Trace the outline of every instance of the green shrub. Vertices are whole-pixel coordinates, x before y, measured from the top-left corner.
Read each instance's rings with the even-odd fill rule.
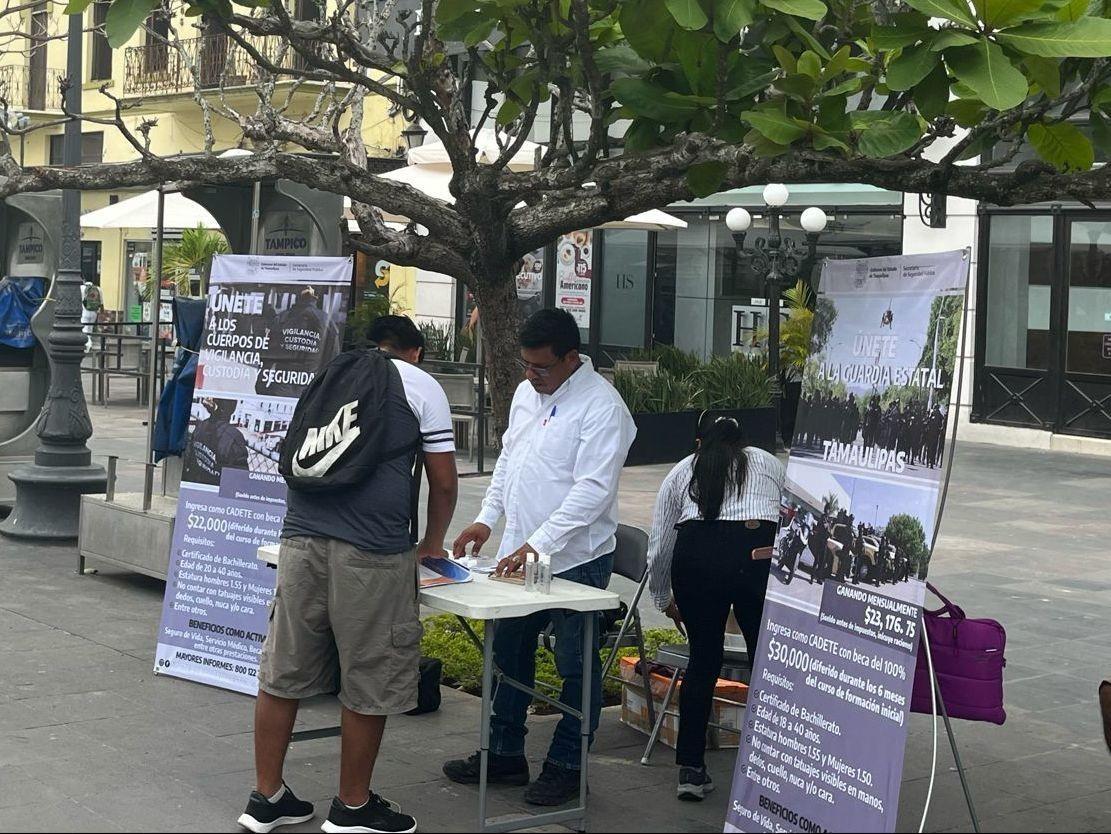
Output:
[[[677,377],[662,370],[655,374],[647,374],[631,371],[614,371],[614,384],[631,413],[659,413],[681,411],[693,408],[696,390],[690,377]]]
[[[443,665],[443,684],[474,695],[481,695],[482,677],[482,653],[469,637],[458,619],[454,615],[442,614],[425,619],[421,651],[423,655],[439,659]],[[536,656],[536,680],[540,689],[553,688],[557,694],[561,683],[552,653],[538,646]],[[673,629],[648,629],[645,633],[646,653],[652,658],[660,645],[685,642],[681,634]],[[604,683],[604,703],[614,704],[620,697],[620,682],[610,680]],[[483,634],[483,622],[470,621],[470,625],[481,640]],[[619,651],[619,656],[636,656],[636,648],[626,648]],[[603,662],[607,655],[603,651]],[[614,675],[619,672],[615,666]]]
[[[693,400],[699,409],[736,409],[764,407],[772,404],[772,382],[768,377],[766,359],[762,356],[751,356],[735,353],[728,356],[716,356],[692,374],[692,383],[696,390]]]
[[[703,364],[699,356],[691,352],[687,352],[670,345],[658,345],[652,351],[653,358],[658,362],[659,369],[667,372],[678,378],[684,379],[689,377]]]

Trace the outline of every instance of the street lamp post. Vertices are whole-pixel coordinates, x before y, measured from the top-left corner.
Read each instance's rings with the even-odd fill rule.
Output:
[[[782,208],[789,200],[789,190],[782,184],[774,183],[766,186],[763,192],[769,224],[768,236],[757,238],[751,249],[745,249],[745,239],[752,223],[752,216],[746,209],[738,207],[728,211],[726,223],[733,236],[738,256],[748,260],[753,273],[763,282],[768,303],[768,372],[772,382],[776,420],[779,425],[782,392],[780,380],[780,298],[784,287],[796,281],[813,261],[819,236],[826,226],[827,218],[821,208],[811,207],[803,210],[800,221],[806,235],[807,248],[804,255],[793,239],[784,239],[781,229]]]
[[[63,217],[57,267],[50,295],[55,305],[52,327],[48,337],[47,351],[50,364],[50,382],[45,404],[35,426],[40,442],[32,463],[10,473],[17,492],[13,511],[0,527],[3,534],[26,539],[69,540],[77,538],[81,494],[106,491],[105,469],[93,464],[86,442],[93,432],[83,390],[81,368],[86,342],[81,323],[80,191],[65,188],[62,197]],[[70,115],[64,131],[63,162],[68,169],[78,166],[81,156],[81,121],[75,116],[81,112],[83,15],[78,13],[69,16],[67,67],[68,85],[65,91],[66,108]]]

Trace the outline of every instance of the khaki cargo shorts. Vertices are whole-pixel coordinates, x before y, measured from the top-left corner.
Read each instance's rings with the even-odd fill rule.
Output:
[[[281,698],[300,699],[338,691],[340,702],[353,712],[368,715],[402,714],[417,705],[422,626],[419,619],[418,576],[415,551],[391,555],[370,554],[340,540],[300,536],[281,540],[276,591],[270,608],[268,633],[262,649],[258,679],[260,690]]]

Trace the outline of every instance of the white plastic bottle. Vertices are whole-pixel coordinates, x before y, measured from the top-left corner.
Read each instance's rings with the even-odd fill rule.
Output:
[[[552,571],[550,554],[541,554],[539,558],[538,585],[538,589],[541,594],[551,594],[551,589]]]
[[[532,593],[538,592],[539,588],[538,584],[539,564],[538,558],[531,554],[526,554],[524,568],[524,579],[525,591]]]

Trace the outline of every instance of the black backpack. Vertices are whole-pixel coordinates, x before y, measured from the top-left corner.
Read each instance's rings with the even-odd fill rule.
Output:
[[[402,385],[400,376],[385,353],[373,349],[348,351],[338,355],[321,371],[300,396],[282,446],[278,469],[290,489],[318,493],[342,489],[362,482],[373,475],[379,464],[411,452],[418,446],[419,438],[398,448],[385,449],[385,407],[391,387]]]

